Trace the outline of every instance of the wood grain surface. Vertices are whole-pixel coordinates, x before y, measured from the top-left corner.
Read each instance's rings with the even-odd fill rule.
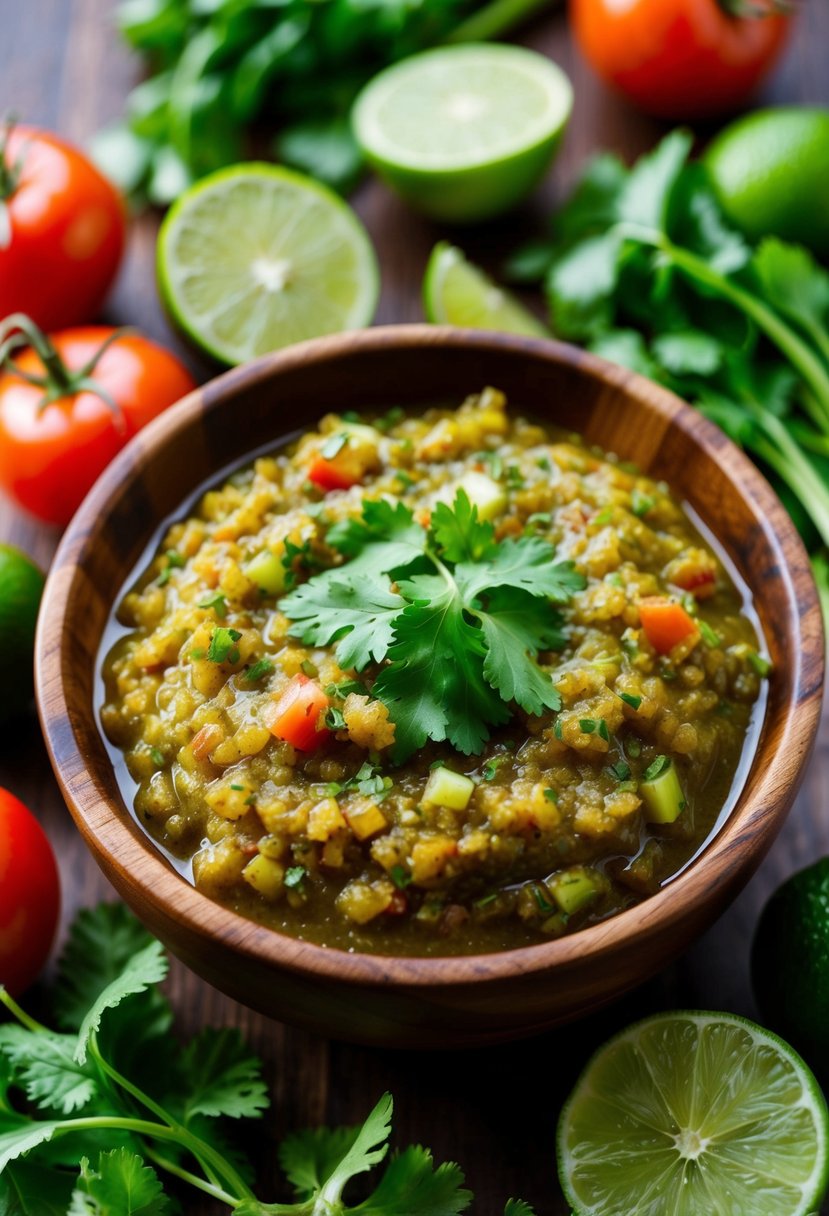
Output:
[[[498,1216],[508,1195],[520,1195],[536,1205],[539,1216],[564,1216],[568,1211],[555,1181],[554,1130],[560,1104],[588,1055],[605,1036],[633,1018],[668,1007],[728,1009],[751,1016],[755,1012],[748,975],[748,949],[760,908],[772,889],[789,873],[829,850],[829,816],[824,805],[829,773],[829,721],[826,716],[805,785],[782,834],[751,884],[718,922],[680,961],[621,1003],[581,1024],[515,1045],[473,1052],[424,1055],[345,1046],[272,1022],[223,997],[177,964],[168,986],[183,1034],[209,1023],[238,1026],[265,1058],[274,1097],[273,1116],[252,1145],[261,1168],[259,1194],[270,1200],[281,1196],[272,1150],[285,1130],[309,1124],[360,1120],[386,1087],[396,1098],[396,1143],[418,1141],[431,1145],[438,1159],[454,1158],[463,1165],[477,1198],[473,1211],[481,1216]],[[4,20],[0,49],[0,106],[80,141],[120,113],[125,94],[140,70],[116,40],[110,0],[0,0]],[[492,266],[517,237],[532,231],[566,190],[589,152],[604,146],[631,158],[650,146],[665,127],[640,117],[596,84],[572,47],[563,15],[553,15],[527,32],[526,42],[551,54],[571,75],[577,93],[574,119],[559,162],[533,206],[489,228],[456,235],[471,255]],[[57,849],[64,889],[64,922],[79,907],[113,895],[71,822],[50,771],[37,725],[33,722],[0,740],[0,782],[36,808]],[[355,200],[377,246],[384,275],[379,323],[420,320],[419,286],[427,253],[438,236],[455,235],[415,218],[375,182],[364,184]],[[829,103],[829,7],[824,0],[804,0],[799,27],[785,58],[761,99],[770,102]],[[134,226],[127,260],[106,318],[138,325],[150,334],[176,346],[157,303],[152,270],[156,221],[148,216]],[[0,502],[0,538],[20,545],[45,567],[59,538]],[[187,1197],[186,1216],[217,1216],[221,1208]],[[202,379],[213,371],[182,351]]]

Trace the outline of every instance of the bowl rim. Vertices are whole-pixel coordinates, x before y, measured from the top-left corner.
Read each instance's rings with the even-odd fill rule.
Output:
[[[577,348],[554,340],[440,326],[413,324],[378,327],[318,338],[264,356],[220,374],[186,396],[144,428],[104,471],[71,521],[59,545],[45,589],[36,638],[35,667],[38,710],[50,760],[73,819],[96,859],[121,873],[119,888],[140,891],[157,919],[174,917],[183,932],[210,942],[218,932],[223,945],[260,964],[351,986],[396,985],[405,988],[446,988],[497,981],[599,961],[623,948],[645,948],[647,941],[688,917],[688,903],[753,872],[778,833],[807,761],[820,720],[825,657],[821,608],[805,550],[789,515],[760,471],[716,426],[661,385]],[[68,706],[60,645],[50,646],[48,639],[65,635],[67,602],[92,525],[118,490],[136,473],[131,454],[139,451],[145,464],[173,434],[195,423],[204,411],[228,407],[237,395],[305,364],[330,362],[389,347],[426,349],[443,348],[504,349],[567,367],[635,398],[723,466],[758,519],[766,540],[780,552],[800,559],[802,588],[796,588],[789,559],[778,566],[791,638],[791,695],[781,707],[770,752],[765,758],[749,805],[740,793],[729,817],[685,870],[644,901],[567,937],[492,953],[443,956],[372,954],[348,951],[294,938],[239,915],[199,891],[176,872],[149,836],[136,824],[118,792],[94,786],[100,821],[93,827],[88,820],[89,777]],[[98,834],[104,826],[117,841],[117,849],[101,843]],[[792,752],[798,757],[794,779],[790,774]],[[744,780],[756,769],[756,754]],[[140,883],[128,876],[140,871]]]

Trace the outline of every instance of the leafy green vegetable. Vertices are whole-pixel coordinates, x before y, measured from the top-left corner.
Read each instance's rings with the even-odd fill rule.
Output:
[[[452,507],[440,502],[434,510],[429,532],[415,521],[411,510],[401,503],[364,501],[361,520],[344,521],[330,530],[326,540],[351,560],[317,575],[282,599],[279,607],[294,624],[290,631],[312,646],[336,643],[337,660],[343,668],[361,671],[384,660],[371,692],[386,705],[396,730],[392,758],[401,762],[428,739],[447,740],[465,754],[480,752],[491,728],[509,721],[512,701],[534,716],[561,706],[549,672],[536,663],[537,653],[563,646],[562,617],[556,609],[586,584],[571,562],[554,562],[552,544],[536,535],[496,542],[493,524],[481,520],[465,492],[459,489]]]
[[[126,119],[100,133],[92,149],[98,160],[129,195],[163,205],[173,201],[194,179],[249,155],[247,129],[275,122],[281,129],[274,148],[279,158],[344,191],[353,187],[363,166],[347,118],[357,90],[382,67],[450,37],[467,41],[499,37],[550,0],[314,0],[121,0],[116,13],[119,27],[128,44],[145,56],[152,74],[134,89],[128,100]]]
[[[241,638],[241,633],[235,629],[219,626],[213,632],[207,653],[208,660],[217,663],[222,663],[226,661],[233,663],[237,662],[239,658],[239,651],[234,644]]]
[[[524,282],[544,279],[555,332],[661,382],[695,404],[753,456],[776,483],[815,558],[814,568],[824,602],[829,602],[825,555],[829,540],[829,275],[805,249],[768,237],[754,250],[727,223],[701,166],[688,160],[692,137],[676,130],[628,170],[612,156],[594,159],[567,205],[554,217],[552,238],[518,251],[508,269]]]
[[[290,1136],[279,1146],[279,1163],[296,1193],[295,1203],[260,1202],[247,1183],[252,1173],[246,1158],[227,1141],[223,1123],[261,1117],[268,1101],[259,1061],[247,1050],[238,1031],[206,1029],[182,1049],[170,1032],[171,1010],[157,987],[168,965],[160,947],[122,906],[103,906],[80,914],[71,929],[53,999],[63,1025],[77,1033],[59,1034],[33,1021],[0,986],[0,1000],[14,1020],[0,1027],[0,1216],[170,1216],[179,1209],[166,1194],[158,1171],[166,1171],[244,1216],[455,1216],[466,1210],[472,1199],[458,1165],[435,1165],[428,1149],[412,1146],[392,1155],[365,1199],[353,1207],[345,1194],[353,1180],[387,1161],[391,1131],[392,1098],[385,1094],[360,1128],[315,1129]],[[149,1021],[139,1038],[152,1041],[152,1051],[128,1071],[122,1044],[145,1015]],[[510,1200],[504,1216],[534,1216],[526,1205]]]

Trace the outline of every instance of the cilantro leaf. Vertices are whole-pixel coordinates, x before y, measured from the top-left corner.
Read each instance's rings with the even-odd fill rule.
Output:
[[[687,131],[677,130],[668,135],[649,153],[641,157],[630,171],[618,197],[616,212],[616,219],[635,228],[664,232],[668,224],[671,195],[685,166],[693,143],[692,136]]]
[[[445,1163],[435,1168],[431,1152],[423,1147],[412,1146],[392,1157],[380,1181],[369,1199],[349,1211],[357,1216],[417,1216],[454,1216],[465,1211],[472,1200],[472,1193],[463,1188],[464,1174],[455,1163]]]
[[[384,1159],[388,1152],[388,1141],[391,1131],[391,1122],[393,1103],[390,1093],[385,1093],[359,1129],[356,1136],[342,1157],[323,1181],[319,1191],[318,1207],[325,1212],[339,1203],[346,1185],[354,1177],[369,1170]]]
[[[88,1067],[78,1064],[74,1057],[76,1036],[44,1032],[35,1034],[19,1025],[0,1026],[0,1050],[11,1063],[15,1083],[24,1089],[29,1100],[36,1105],[68,1115],[88,1104],[98,1092],[95,1073]]]
[[[163,1193],[161,1182],[153,1169],[145,1164],[141,1157],[124,1148],[99,1153],[97,1168],[93,1169],[87,1157],[80,1161],[80,1171],[67,1216],[167,1216],[171,1209],[169,1201]]]
[[[766,299],[781,312],[801,326],[824,353],[829,353],[829,340],[826,335],[829,312],[829,273],[819,265],[809,251],[801,246],[788,244],[769,236],[760,245],[753,259],[752,266]]]
[[[486,563],[475,564],[463,563],[457,566],[454,573],[458,585],[466,600],[473,600],[480,592],[497,588],[510,588],[527,591],[536,596],[546,596],[555,603],[565,603],[575,591],[582,590],[586,584],[584,576],[577,572],[572,561],[552,563],[553,549],[549,542],[539,536],[504,540]]]
[[[365,571],[359,571],[350,566],[328,571],[313,578],[281,600],[280,609],[295,623],[289,631],[307,644],[324,645],[338,639],[336,651],[338,661],[343,668],[362,670],[373,660],[378,662],[384,658],[393,640],[393,622],[405,606],[400,596],[390,591]]]
[[[168,969],[168,961],[160,942],[153,941],[130,960],[120,974],[102,991],[85,1016],[80,1028],[74,1057],[80,1065],[86,1062],[90,1038],[98,1031],[104,1012],[117,1006],[127,997],[144,992],[149,986],[161,982],[166,976]]]
[[[400,501],[393,505],[385,499],[377,500],[364,500],[362,507],[362,521],[348,520],[334,526],[327,534],[327,543],[352,560],[349,568],[363,575],[391,574],[410,563],[426,551],[427,533],[414,519],[413,512]]]
[[[510,1199],[507,1203],[504,1210],[504,1216],[535,1216],[535,1211],[530,1205],[523,1201]]]
[[[187,1045],[182,1058],[183,1077],[186,1087],[185,1122],[198,1114],[210,1117],[226,1116],[231,1118],[256,1117],[269,1105],[267,1090],[261,1075],[261,1061],[247,1049],[238,1030],[227,1028],[217,1030],[206,1028]]]
[[[532,661],[540,645],[553,646],[563,643],[559,614],[544,602],[524,593],[503,590],[490,598],[486,612],[479,613],[488,648],[482,670],[488,682],[499,691],[505,701],[517,701],[528,714],[539,715],[546,709],[558,710],[561,706],[561,697],[549,674]]]
[[[68,1173],[48,1168],[41,1162],[34,1163],[21,1159],[6,1166],[0,1179],[0,1216],[66,1216],[74,1181]]]
[[[610,361],[621,365],[650,378],[658,378],[658,368],[648,349],[645,339],[638,331],[631,329],[611,329],[589,342],[589,349],[594,353]]]
[[[344,1127],[332,1129],[323,1127],[296,1133],[283,1140],[279,1148],[279,1161],[282,1169],[300,1199],[307,1199],[319,1190],[352,1148],[357,1138],[360,1127]]]
[[[432,514],[431,526],[435,541],[441,550],[443,560],[455,563],[467,561],[479,562],[488,557],[494,549],[494,529],[493,524],[479,520],[477,507],[471,504],[465,490],[458,489],[451,509],[446,503],[437,503]]]
[[[653,353],[664,368],[671,373],[680,374],[696,374],[705,376],[713,374],[722,364],[725,352],[721,343],[717,338],[700,330],[689,329],[682,331],[665,333],[656,337],[653,343]]]
[[[3,1115],[0,1119],[0,1175],[4,1171],[8,1164],[48,1141],[60,1130],[62,1124],[61,1120],[36,1121],[20,1118],[7,1118]]]
[[[614,227],[604,233],[588,237],[556,257],[546,279],[546,287],[555,332],[561,336],[576,340],[588,338],[602,331],[610,322],[612,315],[611,300],[619,282],[620,258],[624,239]]]

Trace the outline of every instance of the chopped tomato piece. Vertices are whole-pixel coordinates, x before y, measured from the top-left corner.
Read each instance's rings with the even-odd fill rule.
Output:
[[[657,652],[662,655],[667,654],[691,635],[698,632],[698,628],[694,620],[681,605],[662,597],[648,597],[640,601],[639,608],[640,621],[648,640]]]
[[[309,480],[324,490],[348,489],[361,482],[363,471],[356,462],[347,457],[343,459],[346,449],[331,460],[321,455],[316,456],[309,467],[307,474]]]
[[[404,915],[408,910],[408,900],[405,894],[400,891],[395,891],[391,897],[390,901],[384,912],[385,916],[397,916]]]
[[[330,730],[320,726],[320,719],[330,706],[330,701],[317,683],[302,674],[297,674],[282,693],[266,716],[265,724],[274,736],[291,744],[300,751],[312,751],[326,742],[330,735]]]
[[[676,582],[682,589],[699,597],[705,597],[713,591],[716,581],[716,575],[714,570],[706,569],[699,569],[678,577]]]

